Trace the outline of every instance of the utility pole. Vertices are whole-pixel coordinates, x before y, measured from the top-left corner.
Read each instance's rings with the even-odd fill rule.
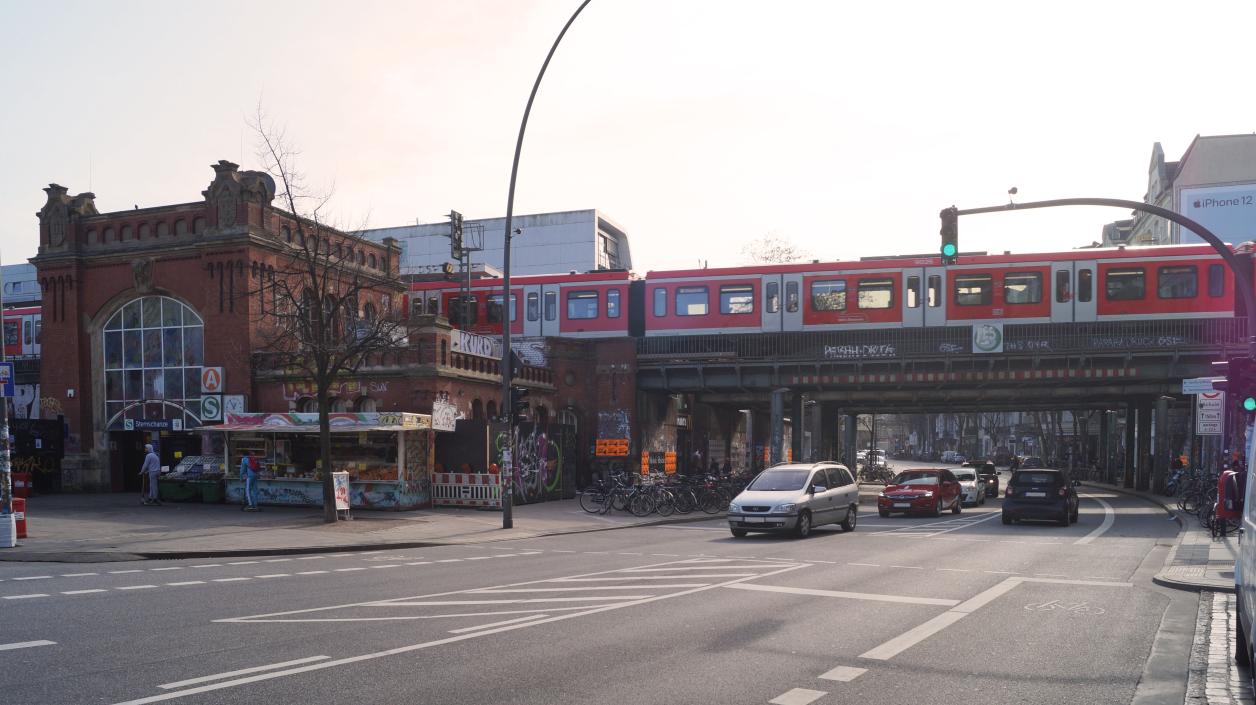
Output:
[[[0,394],[0,513],[7,515],[13,515],[13,502],[11,457],[9,439],[9,422],[8,413],[9,397]],[[3,336],[3,324],[0,324],[0,364],[6,361]],[[0,273],[0,311],[3,311],[3,277]]]

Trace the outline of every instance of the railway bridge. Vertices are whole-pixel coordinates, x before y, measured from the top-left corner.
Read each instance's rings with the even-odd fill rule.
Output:
[[[1246,319],[1146,320],[1111,323],[978,324],[970,326],[760,334],[647,337],[638,340],[638,390],[646,399],[659,394],[711,407],[716,418],[726,419],[738,412],[760,419],[756,436],[768,435],[773,459],[782,457],[784,417],[792,419],[792,457],[804,457],[804,435],[811,433],[810,453],[817,457],[840,457],[853,464],[857,415],[876,413],[950,413],[1051,410],[1100,411],[1098,470],[1112,480],[1121,475],[1126,486],[1147,488],[1162,482],[1168,471],[1171,436],[1192,438],[1193,410],[1181,387],[1182,379],[1210,375],[1212,362],[1246,349]],[[1114,452],[1110,423],[1124,413],[1123,452]],[[1123,457],[1119,468],[1113,456]]]

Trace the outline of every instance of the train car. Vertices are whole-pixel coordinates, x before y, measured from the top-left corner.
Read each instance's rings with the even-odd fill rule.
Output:
[[[966,325],[985,320],[1025,323],[1114,321],[1171,318],[1230,317],[1236,312],[1233,273],[1207,244],[1131,248],[1088,249],[1057,253],[962,256],[956,264],[944,268],[936,257],[873,259],[859,261],[649,272],[644,282],[645,335],[658,336],[704,333],[735,333]]]
[[[509,316],[512,334],[527,337],[572,337],[579,338],[620,337],[629,335],[629,303],[632,278],[627,271],[600,271],[581,274],[512,277]],[[415,282],[410,285],[410,305],[412,312],[436,313],[447,316],[453,325],[467,331],[488,335],[500,335],[506,314],[503,309],[502,280],[495,278],[484,278],[472,281],[467,300],[462,297],[459,283],[453,281]]]
[[[3,313],[4,356],[11,358],[20,357],[39,357],[41,348],[42,318],[40,306],[6,308]]]

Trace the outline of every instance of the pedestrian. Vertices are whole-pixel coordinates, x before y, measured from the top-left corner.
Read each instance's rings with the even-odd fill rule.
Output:
[[[726,457],[723,463],[720,474],[726,477],[731,475],[731,464],[730,460]]]
[[[144,448],[146,453],[139,475],[147,480],[148,485],[146,494],[141,501],[145,505],[160,505],[161,503],[158,497],[158,483],[160,471],[160,460],[155,452],[152,444],[145,444]]]
[[[239,470],[241,478],[244,483],[244,493],[245,505],[241,508],[245,511],[257,511],[257,485],[258,481],[256,460],[252,456],[250,451],[246,449],[243,453]]]

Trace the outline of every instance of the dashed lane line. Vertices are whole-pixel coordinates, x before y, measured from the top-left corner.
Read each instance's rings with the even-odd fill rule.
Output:
[[[770,705],[807,705],[828,694],[826,691],[820,691],[802,688],[794,688],[786,692],[769,701]]]
[[[197,585],[206,584],[205,581],[197,580],[190,581],[186,581],[172,582],[166,583],[167,586],[180,586]]]
[[[47,597],[49,594],[41,593],[34,593],[30,594],[16,595],[5,596],[1,599],[12,600],[28,599],[32,598]]]
[[[867,671],[867,669],[854,667],[838,666],[819,676],[820,679],[848,682],[852,681]]]
[[[95,589],[85,589],[77,590],[63,591],[59,594],[68,595],[78,595],[82,594],[101,593],[107,591],[104,589],[97,588]]]
[[[56,642],[48,640],[34,640],[36,641],[16,642],[14,643],[0,644],[0,651],[21,649],[42,646],[55,645]]]

